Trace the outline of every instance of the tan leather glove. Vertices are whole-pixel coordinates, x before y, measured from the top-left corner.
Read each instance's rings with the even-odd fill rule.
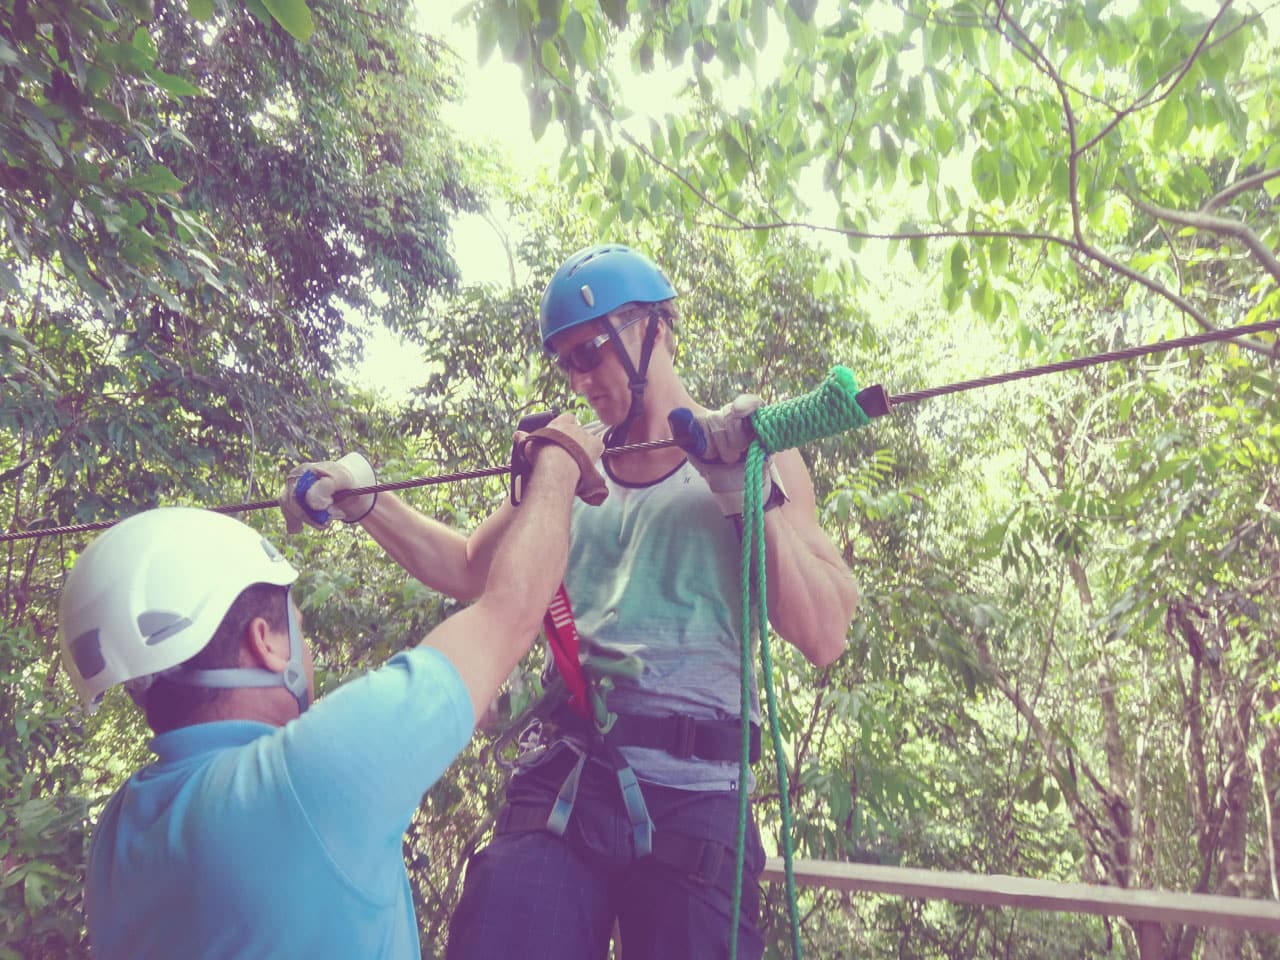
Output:
[[[568,452],[578,464],[580,474],[575,493],[590,505],[598,505],[606,499],[608,491],[604,480],[595,468],[595,462],[603,453],[603,445],[599,438],[583,430],[571,414],[564,414],[545,426],[519,439],[516,445],[521,449],[519,459],[530,462],[529,448],[537,444],[550,443],[559,446]]]

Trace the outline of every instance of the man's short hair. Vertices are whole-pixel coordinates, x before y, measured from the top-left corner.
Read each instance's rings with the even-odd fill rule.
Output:
[[[288,588],[259,582],[244,589],[232,603],[208,644],[195,656],[184,662],[183,666],[192,669],[213,669],[240,667],[240,652],[245,631],[252,620],[261,616],[274,632],[287,630],[288,620],[287,600]],[[141,701],[149,725],[156,734],[163,733],[189,724],[197,712],[210,704],[225,692],[221,689],[194,686],[171,681],[160,677],[142,694]]]
[[[656,312],[661,322],[658,339],[666,344],[674,354],[674,334],[679,315],[674,299],[651,303],[633,302],[621,305],[609,314],[616,326],[639,316],[645,316]]]

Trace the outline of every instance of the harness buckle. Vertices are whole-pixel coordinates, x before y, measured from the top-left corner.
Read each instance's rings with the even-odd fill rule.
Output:
[[[675,723],[673,741],[669,749],[670,753],[679,759],[688,759],[694,755],[696,742],[696,722],[694,718],[680,713],[674,717]]]

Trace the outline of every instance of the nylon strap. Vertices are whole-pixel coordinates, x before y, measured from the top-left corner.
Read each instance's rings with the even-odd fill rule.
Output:
[[[578,750],[578,758],[574,766],[563,782],[546,822],[546,829],[558,836],[563,836],[566,830],[574,807],[583,769],[589,754],[584,750]]]
[[[587,719],[591,714],[588,700],[586,679],[580,662],[579,637],[566,588],[562,583],[556,592],[544,617],[543,628],[552,654],[556,669],[563,680],[568,694],[568,704],[577,713]]]
[[[617,748],[606,745],[606,751],[612,760],[626,810],[632,827],[634,854],[638,859],[649,855],[653,852],[654,825],[644,800],[636,775]]]

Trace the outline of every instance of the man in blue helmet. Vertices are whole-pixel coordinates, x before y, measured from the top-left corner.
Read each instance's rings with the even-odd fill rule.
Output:
[[[123,683],[146,713],[158,759],[128,779],[99,816],[86,872],[87,925],[94,956],[103,960],[275,957],[412,960],[420,956],[419,933],[402,850],[403,835],[425,792],[469,740],[475,722],[536,636],[537,625],[564,569],[572,496],[601,446],[567,415],[527,451],[533,462],[521,511],[506,528],[488,583],[476,603],[441,623],[418,645],[312,704],[312,663],[290,589],[298,573],[260,533],[227,515],[193,508],[159,508],[128,517],[97,538],[75,562],[60,599],[59,622],[66,672],[91,710],[109,687]],[[357,454],[314,466],[292,479],[284,509],[292,521],[353,520],[374,510],[376,495],[350,496],[322,516],[292,496],[299,486],[324,488],[368,466]]]
[[[668,438],[672,412],[705,441],[700,459],[673,447],[605,459],[609,496],[599,508],[575,509],[565,586],[582,646],[579,658],[605,716],[563,705],[520,738],[523,750],[491,843],[469,862],[463,896],[450,926],[450,960],[510,957],[603,960],[616,922],[627,958],[716,957],[728,954],[738,806],[740,631],[739,529],[743,498],[742,456],[752,436],[747,421],[760,400],[746,395],[715,411],[696,404],[674,369],[675,290],[658,266],[637,251],[613,243],[581,250],[564,262],[547,286],[540,309],[541,341],[597,417],[608,447]],[[839,553],[819,526],[812,483],[799,453],[790,450],[771,459],[763,492],[771,626],[816,665],[830,664],[841,654],[859,593]],[[396,501],[363,523],[389,553],[427,583],[448,592],[483,581],[500,533],[515,511],[506,504],[468,538],[443,529]],[[747,837],[746,880],[739,924],[739,957],[759,957],[764,947],[757,926],[762,848],[753,824]],[[467,581],[445,584],[434,574],[438,569],[466,570]],[[462,554],[469,563],[439,565],[434,557]],[[752,725],[752,756],[759,754],[759,726]]]
[[[740,525],[743,497],[742,457],[752,436],[747,422],[760,400],[746,395],[715,411],[697,404],[674,369],[675,290],[661,269],[640,252],[613,243],[578,251],[561,265],[546,288],[539,311],[542,343],[606,428],[606,448],[668,438],[673,414],[693,423],[706,441],[702,459],[672,447],[604,459],[610,496],[598,510],[575,510],[566,585],[587,663],[636,664],[630,673],[609,670],[606,731],[563,708],[523,742],[529,746],[507,794],[493,842],[470,862],[462,900],[451,925],[449,956],[458,960],[505,955],[603,959],[616,920],[626,958],[717,957],[728,954],[738,807],[740,660]],[[766,474],[766,543],[772,627],[816,665],[828,665],[841,654],[859,594],[837,549],[819,527],[811,478],[796,450],[774,456]],[[738,956],[758,958],[764,946],[756,926],[763,855],[754,823],[748,833]],[[632,773],[639,784],[640,804],[628,786]],[[754,758],[760,737],[756,726],[750,733]]]

